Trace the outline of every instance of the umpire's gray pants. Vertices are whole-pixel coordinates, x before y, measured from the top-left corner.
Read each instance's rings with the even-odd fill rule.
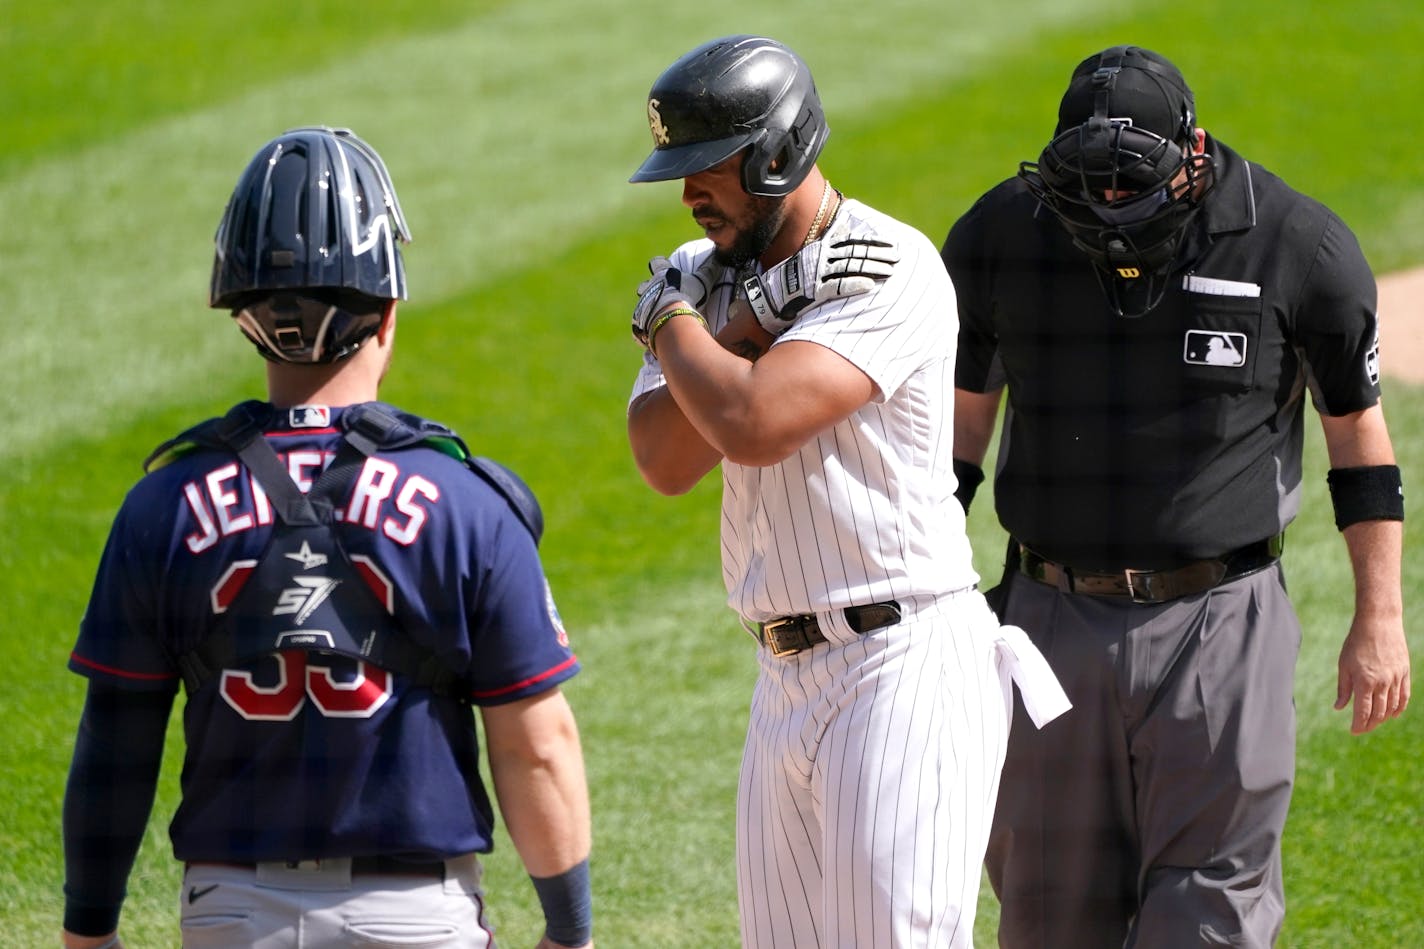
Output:
[[[1001,904],[999,943],[1005,949],[1168,949],[1207,946],[1270,947],[1279,931],[1285,911],[1279,849],[1293,782],[1295,734],[1293,681],[1301,631],[1277,564],[1204,593],[1163,604],[1142,605],[1116,598],[1068,594],[1015,573],[1008,578],[1002,620],[1025,629],[1054,669],[1074,708],[1038,731],[1017,701],[985,865]]]
[[[333,859],[292,867],[277,863],[258,864],[255,868],[194,862],[186,868],[180,897],[183,949],[335,949],[400,946],[427,949],[483,949],[494,946],[491,928],[484,918],[481,866],[474,855],[447,860],[444,879],[396,874],[352,875],[349,860]]]

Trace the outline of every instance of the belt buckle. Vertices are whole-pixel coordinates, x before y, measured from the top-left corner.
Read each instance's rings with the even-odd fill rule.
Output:
[[[1158,575],[1157,571],[1126,568],[1123,572],[1128,595],[1133,603],[1154,603],[1161,602],[1161,597],[1152,592],[1152,579]],[[1141,580],[1143,593],[1139,594],[1138,580]]]
[[[798,626],[802,622],[802,618],[798,616],[787,616],[769,623],[763,623],[761,629],[761,640],[775,658],[781,658],[798,653],[806,648],[804,644],[805,636],[801,637],[802,644],[784,646],[774,631],[787,627]]]

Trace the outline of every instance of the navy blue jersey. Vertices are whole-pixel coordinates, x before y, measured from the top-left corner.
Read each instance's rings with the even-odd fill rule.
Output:
[[[170,829],[176,858],[184,860],[251,861],[376,854],[440,857],[490,849],[493,814],[478,775],[478,742],[470,704],[496,705],[536,695],[573,676],[579,668],[556,610],[531,533],[502,495],[455,458],[427,446],[378,452],[366,460],[336,511],[341,543],[372,593],[370,609],[390,611],[405,634],[448,667],[458,682],[455,694],[438,693],[363,660],[295,649],[274,653],[217,673],[188,696],[184,716],[186,746],[180,806]],[[202,448],[148,474],[131,490],[116,516],[70,663],[74,672],[125,688],[176,690],[180,682],[178,659],[207,637],[262,554],[273,530],[273,505],[235,456],[225,451]],[[341,409],[307,406],[280,413],[264,435],[304,492],[339,448]],[[273,597],[295,620],[321,593],[319,583],[303,578]]]

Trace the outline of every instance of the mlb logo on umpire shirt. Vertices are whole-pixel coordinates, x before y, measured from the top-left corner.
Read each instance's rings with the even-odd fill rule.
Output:
[[[1201,330],[1187,330],[1184,344],[1184,361],[1189,364],[1234,367],[1243,367],[1246,361],[1247,337],[1242,333]]]

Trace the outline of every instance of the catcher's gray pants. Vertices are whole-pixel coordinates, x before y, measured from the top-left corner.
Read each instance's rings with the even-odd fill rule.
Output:
[[[180,897],[183,949],[353,949],[357,947],[419,946],[425,949],[486,949],[494,946],[491,928],[484,919],[480,864],[473,855],[447,860],[444,877],[392,874],[352,874],[350,859],[330,859],[292,867],[279,863],[261,863],[254,867],[194,862],[186,867]]]
[[[1293,783],[1295,730],[1293,678],[1301,631],[1277,564],[1200,594],[1152,606],[1123,599],[1064,593],[1016,573],[1009,576],[1002,620],[1025,629],[1053,668],[1074,706],[1071,711],[1037,731],[1017,702],[985,865],[1001,902],[1000,945],[1006,949],[1168,949],[1217,945],[1269,947],[1285,914],[1279,848]]]

